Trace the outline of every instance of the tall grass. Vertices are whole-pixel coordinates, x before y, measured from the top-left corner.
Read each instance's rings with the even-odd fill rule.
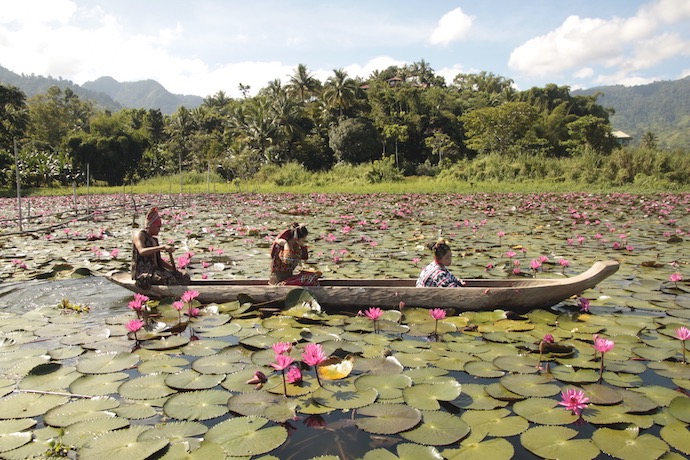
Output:
[[[553,158],[529,155],[510,158],[494,155],[487,155],[471,160],[461,160],[452,164],[444,164],[424,171],[424,175],[404,177],[395,167],[391,158],[360,165],[338,164],[328,171],[310,172],[298,163],[264,166],[251,179],[226,181],[216,174],[190,172],[148,179],[119,187],[92,186],[87,190],[84,186],[77,189],[77,194],[122,193],[140,194],[181,193],[226,193],[239,192],[272,193],[284,192],[301,193],[421,193],[572,192],[581,191],[602,192],[621,191],[647,193],[666,191],[690,191],[690,155],[682,152],[667,152],[636,148],[615,150],[610,156],[602,156],[590,151],[571,158]],[[71,187],[23,190],[23,195],[64,195],[74,193]],[[12,191],[6,191],[4,196],[13,196]]]

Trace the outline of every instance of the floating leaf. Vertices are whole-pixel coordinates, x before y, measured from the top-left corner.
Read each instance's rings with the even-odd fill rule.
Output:
[[[472,361],[474,362],[469,362],[464,366],[464,370],[470,375],[477,377],[488,378],[494,378],[503,376],[505,372],[494,365],[494,363],[483,361]]]
[[[403,389],[403,397],[406,403],[421,410],[436,410],[440,408],[438,401],[451,401],[458,397],[461,393],[461,384],[455,381],[433,384],[419,384]]]
[[[227,404],[231,394],[227,392],[219,390],[204,390],[200,391],[194,391],[176,394],[170,397],[163,406],[164,413],[170,417],[182,420],[206,420],[222,416],[228,412],[228,408]]]
[[[189,361],[187,359],[180,357],[166,357],[168,356],[160,358],[143,360],[138,366],[138,370],[140,374],[163,373],[170,374],[182,371],[185,366],[189,365]]]
[[[582,388],[592,404],[606,405],[619,404],[623,399],[622,394],[614,388],[600,384],[592,384],[588,385],[583,385]]]
[[[557,400],[542,398],[530,398],[514,403],[513,408],[514,412],[532,422],[544,425],[564,425],[575,422],[579,417],[558,404]]]
[[[193,369],[189,369],[173,374],[168,374],[164,380],[166,385],[172,388],[180,390],[196,390],[209,389],[214,387],[224,380],[225,374],[218,375],[212,374],[201,374]]]
[[[332,357],[322,362],[320,365],[316,366],[320,379],[325,380],[338,380],[349,376],[352,371],[354,364],[354,355],[349,355],[344,358]]]
[[[458,417],[447,412],[429,411],[422,412],[423,421],[421,425],[413,429],[400,434],[404,439],[424,445],[430,445],[437,446],[448,445],[458,441],[463,438],[469,433],[470,429],[468,424]]]
[[[205,425],[194,421],[180,421],[178,422],[170,422],[153,426],[151,429],[145,431],[138,437],[138,441],[142,441],[160,439],[164,439],[173,442],[178,442],[182,441],[205,434],[208,429]]]
[[[619,459],[628,460],[651,460],[659,458],[669,450],[668,445],[663,441],[655,436],[648,434],[639,435],[639,427],[628,427],[630,428],[618,430],[609,428],[599,428],[592,434],[592,439],[602,452]]]
[[[81,358],[77,364],[77,370],[82,373],[87,374],[101,374],[117,372],[136,366],[139,361],[139,357],[130,353],[106,352],[87,355]]]
[[[686,423],[690,423],[690,398],[682,396],[678,396],[670,402],[668,409],[671,414],[677,419]]]
[[[247,417],[238,417],[227,420],[212,427],[206,434],[205,439],[221,445],[228,456],[253,456],[268,452],[283,444],[287,438],[287,430],[280,426],[275,426],[263,428],[270,421],[266,418],[253,416]]]
[[[514,447],[505,439],[499,438],[485,441],[476,442],[461,442],[461,448],[457,449],[447,449],[443,451],[443,458],[449,460],[483,460],[489,458],[492,460],[511,460],[514,456]]]
[[[118,392],[124,397],[131,399],[154,399],[164,397],[176,393],[176,390],[171,388],[165,383],[166,374],[150,374],[143,376],[128,380],[120,385]]]
[[[192,364],[192,369],[203,374],[228,374],[240,371],[246,367],[246,364],[238,362],[238,357],[234,354],[221,352],[210,356],[206,356],[195,360]]]
[[[540,426],[529,429],[520,436],[520,441],[525,448],[536,455],[546,459],[573,460],[579,460],[594,459],[599,455],[600,451],[590,440],[582,439],[572,439],[579,433],[571,428],[554,426]]]
[[[528,397],[543,397],[557,395],[560,391],[560,386],[550,383],[551,379],[543,375],[530,375],[519,374],[515,375],[507,375],[501,378],[500,383],[510,391]]]
[[[20,393],[0,398],[0,407],[2,407],[2,411],[0,411],[0,419],[14,419],[41,416],[54,407],[64,404],[70,399],[68,397],[48,394],[24,393]]]
[[[396,455],[385,449],[375,449],[368,452],[364,455],[363,460],[440,460],[443,458],[436,448],[432,446],[421,446],[416,444],[404,443],[396,445]],[[321,460],[320,456],[311,460]],[[338,460],[339,456],[332,459],[333,460]],[[322,460],[332,460],[329,458],[325,458]]]
[[[117,417],[109,417],[82,421],[71,425],[62,438],[62,443],[67,446],[71,446],[77,449],[83,447],[86,443],[99,436],[107,432],[124,428],[130,425],[128,419]]]
[[[33,434],[29,431],[27,432],[0,433],[0,454],[4,452],[18,448],[28,443],[32,440]]]
[[[509,402],[499,400],[494,398],[487,393],[483,385],[473,384],[462,384],[462,394],[457,399],[453,401],[453,405],[465,409],[484,410],[488,410],[506,406]]]
[[[124,458],[128,460],[144,460],[162,450],[169,444],[167,440],[161,439],[157,439],[142,441],[138,441],[142,433],[152,428],[145,426],[132,426],[132,427],[109,432],[105,433],[89,442],[82,448],[78,450],[79,460],[120,460]]]
[[[361,391],[373,388],[377,391],[380,399],[394,399],[402,397],[404,389],[412,385],[412,380],[409,376],[402,374],[397,375],[363,375],[357,378],[354,383],[356,388]]]
[[[114,417],[113,413],[109,411],[119,406],[120,402],[112,398],[95,398],[93,399],[84,399],[73,401],[51,409],[45,413],[43,420],[47,424],[56,427],[66,427],[70,425],[81,421]]]
[[[357,427],[365,431],[376,434],[393,434],[408,430],[414,427],[421,421],[422,417],[421,412],[414,408],[400,404],[372,404],[358,410],[358,416],[366,416],[363,418],[358,418],[356,422]]]
[[[141,347],[145,349],[152,350],[168,350],[178,348],[187,345],[190,341],[189,337],[178,335],[174,335],[169,337],[164,337],[157,340],[146,340],[141,343]]]
[[[495,437],[507,437],[517,435],[525,431],[529,426],[529,422],[521,416],[510,416],[511,412],[506,409],[498,409],[496,410],[480,411],[472,410],[464,412],[461,417],[471,428],[473,432],[485,433],[490,436]]]
[[[660,433],[662,439],[675,449],[687,455],[690,455],[690,431],[686,425],[678,421],[674,421],[661,428]]]
[[[159,414],[159,412],[154,405],[160,405],[159,400],[144,400],[128,401],[123,403],[117,408],[112,411],[118,415],[116,416],[132,420],[137,420],[150,418]]]
[[[340,380],[327,383],[323,382],[324,385],[312,393],[312,397],[318,404],[330,407],[336,409],[352,409],[366,406],[374,402],[379,394],[373,387],[363,391],[358,391],[352,382],[344,380]]]
[[[111,394],[116,393],[123,380],[127,379],[130,376],[126,373],[120,372],[113,372],[115,373],[83,375],[75,380],[70,384],[69,389],[72,393],[93,396],[105,396]]]

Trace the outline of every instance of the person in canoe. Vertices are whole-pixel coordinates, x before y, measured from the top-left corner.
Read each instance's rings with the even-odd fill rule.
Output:
[[[181,285],[188,284],[190,280],[189,275],[181,273],[175,268],[172,254],[175,249],[171,245],[160,245],[157,238],[162,224],[162,220],[158,212],[157,208],[153,207],[146,215],[144,228],[133,232],[132,240],[133,244],[131,269],[132,277],[138,287],[147,289],[152,285]],[[166,252],[170,258],[170,262],[163,260],[161,253]]]
[[[434,260],[422,270],[416,283],[416,287],[461,287],[465,285],[464,281],[455,277],[447,267],[452,263],[452,252],[450,247],[445,240],[440,240],[427,246],[434,253]]]
[[[293,272],[301,262],[307,260],[309,256],[309,251],[305,241],[309,233],[306,226],[294,222],[290,227],[277,236],[271,247],[271,260],[269,284],[276,285],[313,286],[318,284],[319,272],[301,271],[297,274]]]

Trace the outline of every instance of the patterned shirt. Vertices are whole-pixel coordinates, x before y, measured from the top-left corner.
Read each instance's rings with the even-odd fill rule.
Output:
[[[462,281],[457,279],[445,266],[439,264],[435,261],[433,261],[422,270],[416,283],[416,287],[462,287],[465,283]]]

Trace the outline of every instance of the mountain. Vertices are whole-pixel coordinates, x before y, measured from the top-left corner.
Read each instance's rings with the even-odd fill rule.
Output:
[[[17,74],[1,66],[0,67],[0,83],[17,87],[29,98],[37,94],[41,94],[46,93],[49,88],[53,86],[57,86],[63,90],[69,88],[82,99],[92,101],[97,105],[107,110],[116,111],[122,109],[123,105],[117,102],[107,94],[96,92],[83,88],[69,80],[65,80],[61,78],[56,79],[52,77],[47,77],[32,75]]]
[[[682,79],[670,81],[660,81],[645,85],[627,87],[621,85],[605,86],[581,90],[572,91],[571,95],[589,95],[601,93],[596,102],[605,107],[613,108],[615,112],[611,119],[614,130],[621,130],[633,137],[633,143],[638,142],[647,132],[651,132],[657,137],[659,147],[690,149],[690,76]]]
[[[163,114],[170,114],[174,112],[181,106],[191,109],[198,107],[203,103],[203,98],[198,96],[173,94],[168,91],[159,83],[153,80],[147,80],[132,82],[120,82],[110,77],[102,77],[94,81],[85,82],[82,87],[89,90],[106,94],[125,107],[152,109],[159,108]]]
[[[172,114],[181,106],[191,109],[198,107],[204,102],[202,97],[190,95],[177,95],[169,92],[164,87],[154,80],[149,80],[134,82],[119,82],[110,77],[102,77],[94,81],[87,82],[80,86],[67,79],[30,75],[20,75],[0,66],[0,83],[8,84],[17,87],[26,94],[28,98],[40,93],[44,93],[52,86],[57,86],[62,89],[69,88],[82,99],[92,100],[99,106],[107,110],[115,111],[126,108],[160,109],[163,114]]]

